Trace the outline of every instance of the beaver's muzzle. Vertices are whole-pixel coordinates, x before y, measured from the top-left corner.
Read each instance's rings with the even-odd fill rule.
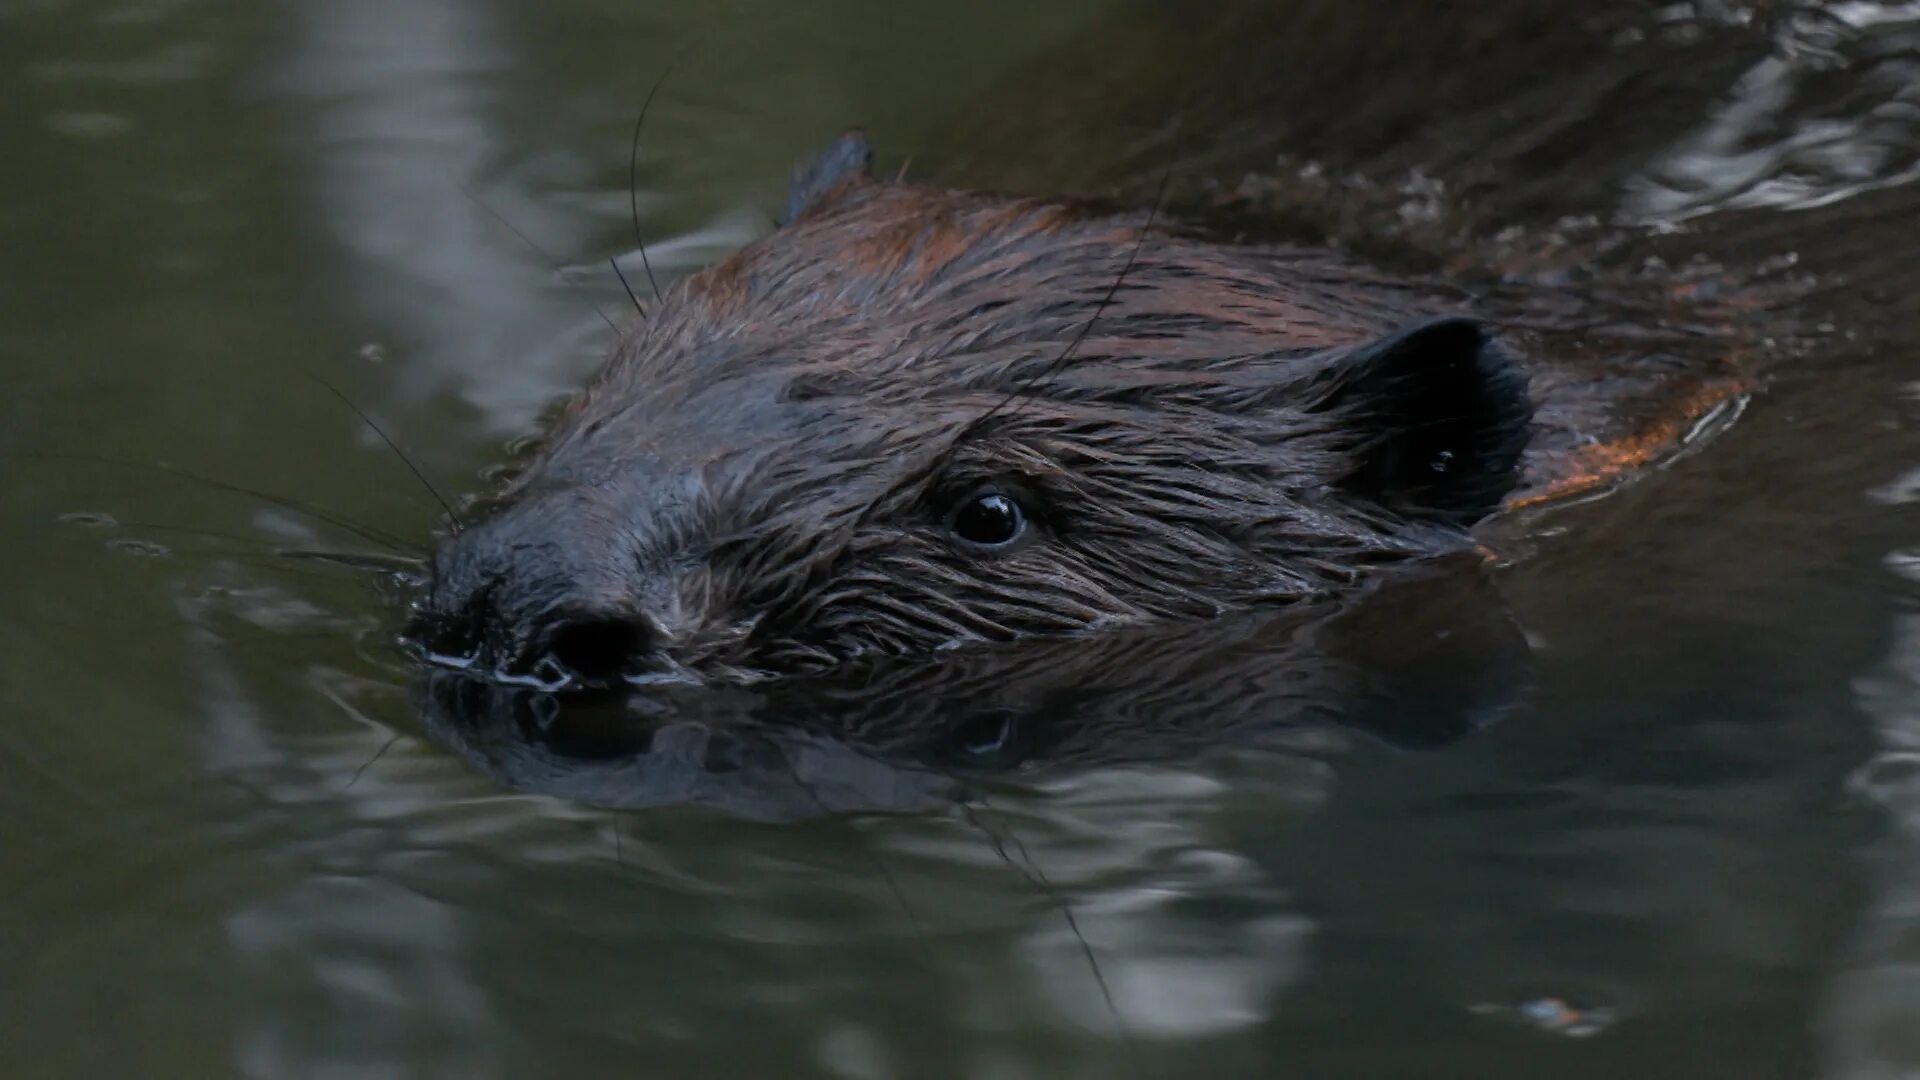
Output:
[[[606,685],[662,668],[666,633],[646,609],[644,579],[631,533],[591,496],[565,492],[519,503],[460,532],[441,546],[430,563],[428,585],[416,602],[405,637],[437,665],[467,669],[548,689]]]

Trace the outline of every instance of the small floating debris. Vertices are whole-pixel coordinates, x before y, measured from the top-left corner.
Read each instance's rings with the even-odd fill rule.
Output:
[[[1513,1005],[1490,1003],[1470,1005],[1470,1011],[1476,1015],[1501,1017],[1515,1020],[1545,1033],[1572,1038],[1585,1038],[1601,1033],[1618,1019],[1617,1011],[1605,1006],[1581,1006],[1557,996],[1544,996]]]

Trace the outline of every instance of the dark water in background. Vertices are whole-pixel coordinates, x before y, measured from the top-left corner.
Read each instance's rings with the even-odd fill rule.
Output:
[[[1273,4],[1275,65],[1247,72],[1125,5],[706,5],[337,0],[269,4],[0,2],[0,363],[0,546],[0,1066],[9,1076],[146,1075],[1381,1076],[1906,1076],[1920,1061],[1920,306],[1920,8],[1899,4],[1620,6],[1579,18],[1518,0],[1457,17],[1414,4]],[[636,105],[667,62],[680,63],[648,122],[638,194],[655,270],[680,275],[765,229],[792,159],[851,121],[931,174],[1058,189],[1125,182],[1154,151],[1151,78],[1099,90],[1100,63],[1042,65],[1091,89],[1017,107],[1038,58],[1085,40],[1136,44],[1219,125],[1200,173],[1225,190],[1320,199],[1289,227],[1429,256],[1572,262],[1658,281],[1713,267],[1798,274],[1816,331],[1726,435],[1606,499],[1559,513],[1498,583],[1538,652],[1528,705],[1500,726],[1419,754],[1343,739],[997,788],[974,810],[758,824],[695,808],[621,813],[503,791],[421,736],[389,638],[395,608],[365,575],[270,557],[270,547],[347,544],[300,514],[158,473],[27,453],[156,461],[306,500],[400,535],[424,537],[434,509],[384,449],[305,372],[351,393],[450,487],[464,491],[596,357],[621,294],[599,265],[627,247],[626,136]],[[462,188],[566,263],[570,286]]]

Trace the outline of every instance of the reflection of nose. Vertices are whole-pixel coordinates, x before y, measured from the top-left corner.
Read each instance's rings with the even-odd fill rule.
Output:
[[[534,667],[557,667],[560,673],[588,683],[606,683],[625,674],[634,660],[647,650],[651,635],[642,621],[586,611],[574,611],[562,615],[543,628],[535,640],[543,643]]]
[[[659,644],[652,622],[642,613],[636,595],[638,569],[620,530],[601,526],[598,515],[568,511],[581,509],[546,500],[518,505],[449,539],[432,559],[431,581],[407,635],[439,660],[548,684],[602,684],[617,680]]]

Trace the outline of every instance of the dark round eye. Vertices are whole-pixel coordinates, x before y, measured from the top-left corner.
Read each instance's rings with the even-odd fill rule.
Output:
[[[1009,496],[997,491],[985,491],[972,496],[960,505],[954,514],[950,527],[955,536],[966,544],[985,549],[1004,548],[1019,539],[1027,529],[1027,518],[1019,504]]]

